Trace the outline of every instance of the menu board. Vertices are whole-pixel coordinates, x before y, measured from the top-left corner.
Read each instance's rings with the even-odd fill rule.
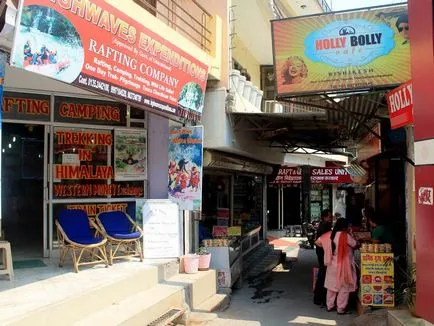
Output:
[[[169,200],[146,200],[143,206],[142,212],[143,224],[143,242],[144,258],[171,258],[180,257],[182,253],[182,226],[180,213],[178,205]]]
[[[393,253],[361,253],[361,276],[360,295],[361,301],[363,306],[386,307],[394,307],[394,274]]]

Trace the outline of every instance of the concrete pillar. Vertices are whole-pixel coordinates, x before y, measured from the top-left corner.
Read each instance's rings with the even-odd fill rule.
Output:
[[[155,115],[150,113],[148,117],[148,193],[150,199],[167,199],[168,195],[168,151],[169,119]]]
[[[434,280],[432,276],[434,257],[434,250],[432,250],[432,242],[434,235],[434,204],[433,200],[434,178],[434,121],[433,100],[434,70],[433,51],[434,47],[433,40],[433,4],[431,0],[410,0],[408,3],[409,13],[411,57],[412,65],[411,64],[413,85],[414,113],[415,161],[416,165],[415,172],[415,192],[417,197],[416,214],[417,234],[416,238],[417,272],[417,314],[434,324],[434,311],[432,301],[432,295],[434,291]]]
[[[405,171],[406,183],[405,187],[406,207],[407,235],[407,241],[408,263],[416,262],[416,254],[414,246],[414,242],[416,233],[416,225],[415,202],[415,177],[414,179],[415,168],[410,162],[406,162],[405,167]],[[407,151],[407,155],[408,159],[414,162],[414,133],[412,125],[405,128],[406,133]]]

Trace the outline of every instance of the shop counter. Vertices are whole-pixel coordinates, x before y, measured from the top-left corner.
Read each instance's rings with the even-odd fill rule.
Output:
[[[232,287],[238,280],[241,277],[242,267],[241,246],[239,241],[229,241],[227,246],[208,246],[207,249],[211,254],[211,259],[210,268],[217,270],[218,285],[219,287],[228,288]]]

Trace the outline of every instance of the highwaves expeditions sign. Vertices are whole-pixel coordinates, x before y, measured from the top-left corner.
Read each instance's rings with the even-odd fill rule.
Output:
[[[286,95],[337,90],[350,90],[401,84],[411,78],[410,63],[410,47],[408,18],[406,6],[396,6],[377,9],[315,16],[301,17],[272,21],[273,34],[274,62],[275,67],[277,92],[279,96]]]
[[[11,57],[11,65],[36,73],[47,76],[126,103],[193,120],[200,120],[203,108],[208,69],[207,64],[180,49],[140,23],[128,17],[126,13],[112,6],[103,0],[23,0],[21,4],[18,25]]]

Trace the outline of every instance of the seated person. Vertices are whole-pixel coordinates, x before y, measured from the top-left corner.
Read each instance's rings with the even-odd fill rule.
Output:
[[[45,64],[48,59],[49,51],[46,46],[47,45],[42,45],[40,52],[42,62]]]
[[[56,64],[57,62],[57,51],[55,50],[51,51],[50,50],[49,57],[49,63],[52,64]]]
[[[29,40],[27,41],[26,42],[24,46],[24,60],[27,60],[28,58],[32,58],[32,56],[33,56],[30,42]]]
[[[39,51],[36,51],[33,55],[31,64],[34,65],[41,65],[42,63],[42,59],[40,54]]]
[[[372,231],[372,242],[374,243],[383,244],[388,243],[393,245],[394,240],[393,238],[393,234],[389,227],[385,226],[382,222],[378,217],[374,215],[369,220]]]

